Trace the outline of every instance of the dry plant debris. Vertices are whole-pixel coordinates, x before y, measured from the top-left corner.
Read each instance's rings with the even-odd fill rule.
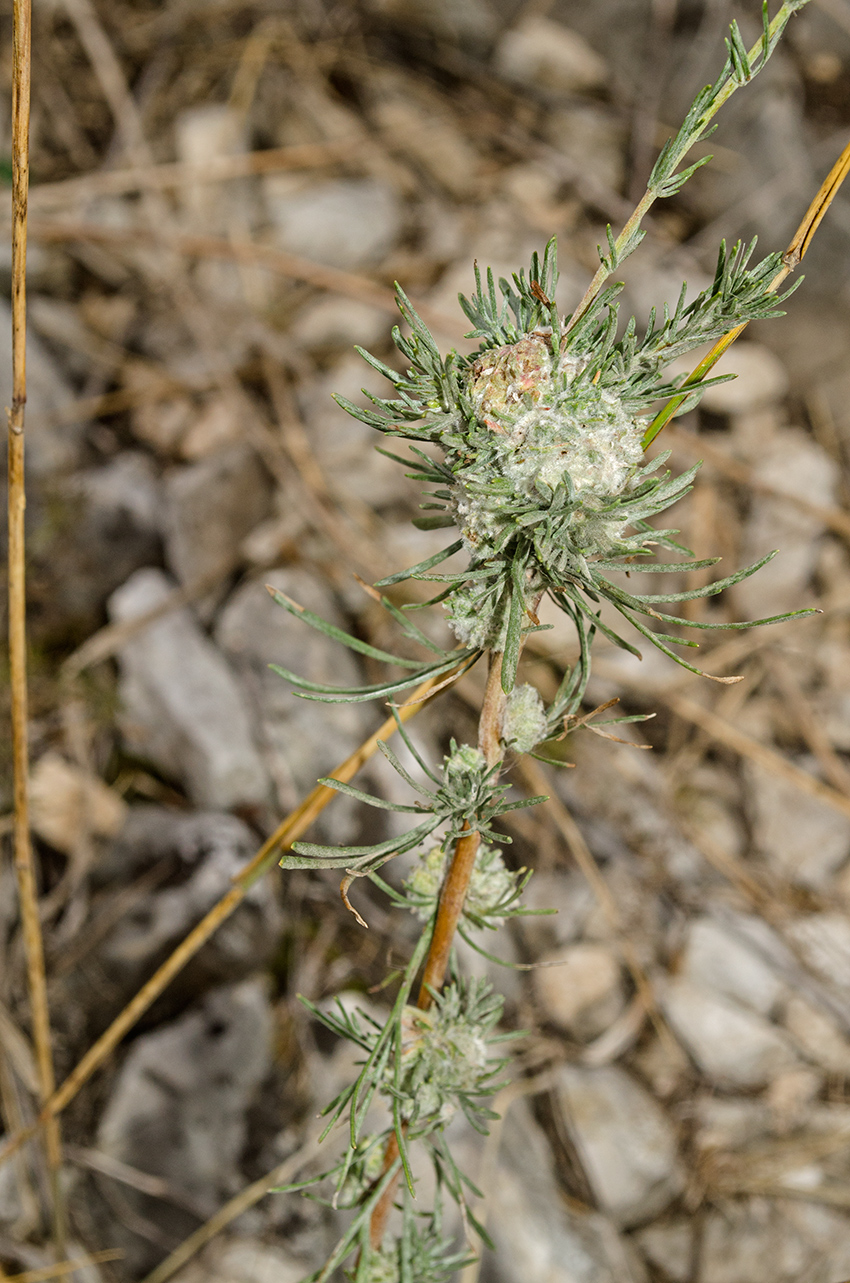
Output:
[[[31,750],[35,839],[69,1224],[64,1266],[55,1253],[42,1151],[31,1143],[42,1088],[30,1028],[22,933],[8,861],[0,877],[0,1102],[9,1158],[0,1171],[0,1263],[11,1277],[295,1283],[325,1259],[335,1235],[324,1208],[266,1190],[317,1171],[314,1114],[351,1076],[349,1052],[318,1034],[294,1000],[300,991],[321,1007],[332,993],[384,1019],[386,967],[404,967],[413,940],[361,881],[352,895],[371,927],[363,933],[340,903],[333,875],[266,873],[279,854],[270,836],[321,776],[334,772],[398,803],[410,801],[367,740],[387,710],[354,704],[321,721],[267,671],[272,661],[323,684],[377,683],[383,675],[367,654],[350,659],[274,605],[265,583],[378,649],[394,647],[377,603],[358,586],[437,552],[441,533],[409,529],[419,499],[329,395],[385,394],[351,350],[357,341],[387,360],[397,278],[444,349],[462,342],[454,301],[474,259],[509,272],[558,232],[561,312],[578,304],[607,221],[622,227],[664,140],[714,66],[728,17],[755,41],[759,7],[565,0],[544,13],[486,0],[98,5],[72,0],[34,11],[27,433]],[[753,325],[724,364],[741,371],[665,434],[682,471],[703,456],[683,540],[732,569],[780,547],[772,564],[718,599],[683,603],[692,625],[817,607],[816,619],[706,644],[703,667],[744,681],[724,689],[682,673],[663,657],[601,649],[581,715],[617,697],[625,714],[658,713],[638,729],[650,752],[583,734],[567,741],[576,767],[546,780],[509,775],[517,796],[552,791],[548,808],[513,813],[511,862],[537,867],[531,904],[559,913],[510,923],[487,946],[510,962],[561,965],[511,973],[462,951],[465,975],[493,978],[506,993],[505,1027],[529,1030],[491,1137],[456,1136],[483,1197],[472,1209],[498,1243],[480,1277],[673,1283],[836,1283],[850,1276],[850,590],[846,474],[850,445],[846,205],[839,196],[806,261],[807,281],[779,326]],[[850,126],[848,10],[837,0],[805,9],[764,75],[728,106],[709,166],[651,219],[643,266],[627,273],[626,306],[639,315],[686,277],[696,293],[711,279],[710,246],[759,233],[762,248],[785,246]],[[398,833],[353,800],[319,791],[278,838],[376,843]],[[433,767],[481,697],[473,672],[407,722],[418,752]],[[554,611],[522,656],[526,675],[549,697],[575,642]],[[664,592],[690,591],[709,583],[710,567],[662,578]],[[629,591],[656,592],[659,578],[633,572]],[[3,759],[3,810],[12,812],[8,750]]]

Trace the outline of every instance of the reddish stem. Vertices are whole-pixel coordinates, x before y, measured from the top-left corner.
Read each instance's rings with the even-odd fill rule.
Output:
[[[371,1250],[376,1251],[380,1248],[395,1198],[401,1172],[401,1169],[392,1179],[376,1204],[371,1215],[369,1233]],[[396,1135],[392,1133],[386,1146],[381,1175],[381,1179],[399,1157],[399,1147]]]
[[[422,978],[417,1004],[419,1009],[426,1010],[431,1006],[434,992],[439,991],[444,981],[456,929],[462,913],[465,899],[480,842],[480,834],[476,831],[467,832],[457,841],[453,857],[443,885],[432,939]]]
[[[424,1012],[433,1004],[433,994],[441,989],[448,966],[454,936],[459,923],[481,839],[478,831],[471,831],[467,830],[457,841],[449,868],[443,883],[433,934],[417,1000],[417,1007]],[[479,722],[479,745],[489,767],[496,765],[503,755],[500,737],[505,698],[501,688],[502,652],[495,652],[491,654],[487,686]],[[394,1202],[401,1173],[400,1169],[375,1206],[370,1222],[370,1245],[374,1252],[380,1248]],[[394,1132],[388,1141],[381,1175],[386,1173],[399,1156],[398,1140]]]

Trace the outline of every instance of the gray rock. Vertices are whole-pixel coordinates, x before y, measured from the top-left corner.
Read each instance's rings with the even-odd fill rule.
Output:
[[[304,1276],[305,1264],[298,1261],[281,1247],[269,1245],[258,1239],[242,1237],[215,1241],[200,1258],[174,1276],[174,1283],[231,1283],[300,1283]]]
[[[483,1277],[489,1283],[513,1283],[516,1279],[538,1283],[612,1283],[629,1275],[624,1265],[624,1252],[616,1235],[602,1217],[580,1214],[568,1208],[557,1187],[548,1143],[525,1102],[514,1103],[504,1122],[499,1160],[488,1182],[487,1227],[497,1248],[495,1255],[485,1251]]]
[[[387,255],[399,235],[402,223],[401,210],[393,190],[386,184],[373,179],[331,179],[304,186],[302,179],[287,175],[266,175],[264,181],[265,203],[277,243],[285,250],[333,266],[345,269],[361,268],[378,263]]]
[[[523,905],[531,910],[547,911],[539,916],[521,917],[515,921],[536,958],[546,951],[569,944],[581,935],[584,926],[596,905],[595,897],[585,878],[578,872],[555,869],[535,872],[523,897]]]
[[[840,913],[820,912],[797,920],[786,927],[787,935],[800,952],[804,961],[817,976],[837,989],[845,998],[850,986],[850,919]]]
[[[794,1043],[805,1057],[828,1072],[844,1075],[850,1073],[850,1043],[830,1016],[798,995],[792,994],[785,1007],[783,1022]]]
[[[242,113],[227,104],[207,102],[181,111],[174,120],[175,147],[178,159],[187,164],[201,167],[221,157],[244,153],[247,149],[245,123]],[[179,196],[186,209],[189,224],[195,228],[202,226],[209,230],[226,230],[236,211],[236,198],[245,196],[245,183],[236,184],[238,190],[233,192],[233,185],[212,184],[194,181],[180,186]]]
[[[817,798],[788,787],[787,783],[755,763],[746,762],[745,773],[750,799],[754,842],[770,865],[783,877],[795,883],[818,888],[827,886],[832,875],[850,856],[850,819]]]
[[[766,1085],[781,1071],[798,1066],[799,1062],[786,1036],[761,1016],[710,990],[678,978],[663,988],[660,995],[663,1009],[672,1026],[703,1073],[719,1085],[730,1087],[758,1087]]]
[[[699,1094],[692,1103],[695,1126],[694,1141],[698,1151],[743,1151],[758,1142],[762,1142],[773,1134],[773,1117],[769,1104],[762,1098],[720,1096],[715,1094]]]
[[[123,450],[106,465],[75,474],[73,481],[76,489],[94,506],[101,510],[126,512],[138,530],[151,532],[159,531],[162,519],[162,498],[153,461],[148,454],[131,450]]]
[[[737,1202],[723,1201],[707,1214],[704,1224],[700,1255],[700,1283],[797,1283],[802,1277],[844,1279],[850,1269],[850,1220],[831,1209],[794,1201],[771,1201],[753,1198]]]
[[[620,1226],[636,1225],[659,1213],[683,1187],[683,1176],[678,1162],[676,1136],[672,1124],[653,1098],[624,1070],[615,1066],[586,1068],[570,1065],[562,1067],[557,1079],[557,1090],[567,1127],[579,1153],[586,1175],[602,1209]]]
[[[539,960],[544,965],[532,973],[534,990],[545,1019],[580,1039],[589,1039],[601,1034],[620,1014],[625,1004],[625,995],[619,963],[614,953],[600,944],[578,943],[546,954]]]
[[[735,380],[708,388],[703,396],[702,403],[711,412],[731,415],[744,413],[781,400],[788,391],[788,375],[779,358],[769,349],[758,343],[744,341],[736,344],[734,350],[718,362],[713,375],[735,373]]]
[[[272,491],[270,478],[251,449],[242,445],[236,445],[210,455],[193,464],[173,469],[165,477],[165,544],[168,564],[184,585],[206,577],[226,577],[238,562],[240,543],[270,511]],[[208,617],[216,599],[215,594],[205,600],[204,614]]]
[[[823,525],[816,516],[802,510],[781,496],[792,495],[815,505],[826,506],[834,503],[838,476],[838,466],[821,447],[798,430],[786,429],[775,434],[770,450],[752,464],[754,480],[778,491],[780,497],[754,493],[749,519],[745,528],[741,559],[743,565],[751,562],[778,548],[779,554],[755,575],[737,585],[734,591],[736,610],[745,618],[767,617],[806,605],[805,593],[817,562],[818,551],[817,538],[823,531]]]
[[[122,1066],[98,1128],[98,1144],[105,1153],[140,1170],[164,1178],[201,1212],[206,1207],[210,1213],[245,1182],[238,1165],[246,1137],[246,1113],[271,1065],[272,1016],[264,981],[254,979],[213,991],[193,1010],[171,1024],[136,1039]],[[155,1207],[156,1222],[164,1231],[179,1234],[194,1223],[185,1213],[130,1189],[123,1194],[139,1212]],[[125,1245],[130,1254],[130,1267],[140,1265],[150,1256],[150,1244],[143,1245],[133,1236],[127,1236]]]
[[[138,451],[122,451],[104,466],[75,472],[61,481],[55,493],[70,506],[61,536],[56,539],[46,564],[56,587],[51,593],[52,602],[69,618],[79,622],[78,627],[95,628],[107,597],[136,570],[160,559],[161,492],[152,459]]]
[[[121,714],[120,723],[127,747],[185,784],[196,805],[225,809],[244,804],[260,804],[268,797],[268,776],[252,739],[249,716],[236,679],[223,656],[202,632],[188,609],[184,608],[167,613],[124,644],[119,653]],[[116,622],[126,622],[160,605],[173,587],[162,572],[151,567],[138,571],[109,598],[110,617]]]
[[[591,90],[607,83],[608,71],[606,63],[580,35],[561,24],[544,17],[527,16],[502,36],[496,47],[494,58],[496,70],[508,79],[524,85],[532,84],[542,89],[568,93]]]
[[[32,1201],[32,1193],[21,1179],[22,1172],[19,1163],[7,1162],[0,1170],[0,1226],[14,1231],[15,1224],[22,1222],[25,1216],[25,1201]],[[0,1143],[4,1143],[7,1138],[4,1134],[0,1139]],[[37,1214],[34,1207],[29,1209],[32,1214]]]
[[[243,584],[232,596],[220,615],[215,637],[238,673],[244,695],[252,703],[281,809],[290,810],[324,775],[348,755],[366,735],[367,714],[363,705],[351,704],[324,706],[297,697],[286,680],[268,668],[274,662],[313,681],[345,686],[363,680],[355,658],[344,647],[295,618],[273,600],[262,581]],[[337,626],[346,626],[330,594],[307,571],[293,568],[269,572],[266,582]],[[339,796],[323,814],[320,825],[326,840],[343,841],[351,839],[355,805]]]
[[[51,424],[50,419],[55,412],[66,409],[75,397],[73,388],[37,336],[27,329],[27,399],[25,429],[27,470],[34,477],[41,477],[51,473],[70,471],[79,461],[82,439],[82,425],[78,423]],[[0,303],[0,406],[10,406],[12,396],[11,309],[5,298]]]
[[[319,350],[331,348],[352,349],[356,343],[370,351],[388,334],[392,322],[387,312],[357,300],[334,296],[320,298],[310,303],[300,311],[293,325],[293,338],[305,348]]]
[[[571,165],[575,166],[585,181],[590,180],[612,191],[618,191],[622,185],[625,156],[625,137],[621,120],[616,113],[597,104],[573,103],[546,113],[543,125],[547,138],[553,147],[566,156]]]
[[[233,879],[255,853],[257,840],[247,825],[234,816],[215,812],[184,814],[156,806],[132,807],[123,830],[94,870],[98,882],[130,882],[164,861],[175,869],[166,886],[149,892],[143,900],[123,916],[97,952],[97,962],[122,991],[130,990],[148,972],[231,887]],[[236,980],[256,970],[276,947],[282,922],[271,879],[257,881],[249,890],[239,908],[223,923],[191,965],[184,984],[178,983],[177,992],[184,997],[213,981]]]
[[[669,795],[669,785],[652,754],[629,747],[613,745],[595,736],[584,736],[574,747],[576,770],[559,772],[557,780],[559,791],[568,805],[579,814],[603,820],[614,829],[628,852],[639,851],[650,861],[659,863],[673,878],[691,882],[705,875],[705,860],[677,827],[670,810],[664,803]],[[642,669],[652,660],[646,655]],[[617,785],[612,787],[612,771]]]
[[[689,1220],[673,1220],[665,1223],[649,1226],[637,1233],[634,1238],[650,1264],[664,1272],[663,1276],[675,1283],[688,1283],[692,1275],[694,1252],[694,1224]]]
[[[708,988],[732,998],[764,1015],[770,1014],[784,990],[783,982],[761,955],[738,933],[731,928],[708,917],[701,917],[689,922],[681,965],[681,975],[691,983]]]
[[[402,500],[406,494],[414,493],[411,483],[405,480],[400,466],[377,451],[382,442],[378,433],[345,412],[333,399],[333,394],[342,395],[360,407],[370,404],[361,389],[386,397],[391,385],[354,353],[341,361],[326,375],[303,389],[299,397],[313,449],[333,491],[374,507],[383,507]]]

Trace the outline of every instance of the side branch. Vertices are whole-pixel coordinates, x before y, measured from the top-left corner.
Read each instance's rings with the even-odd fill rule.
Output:
[[[448,967],[454,938],[462,913],[481,838],[477,831],[468,828],[458,840],[442,887],[432,939],[424,968],[416,1006],[425,1012],[432,1005],[435,993],[441,989]],[[479,721],[479,746],[489,766],[496,766],[503,756],[500,735],[505,699],[501,686],[503,656],[502,652],[492,652],[486,690]],[[372,1252],[380,1248],[393,1205],[401,1173],[388,1185],[372,1214],[369,1229],[369,1239]],[[399,1143],[394,1133],[388,1141],[384,1156],[383,1173],[387,1172],[398,1157]]]

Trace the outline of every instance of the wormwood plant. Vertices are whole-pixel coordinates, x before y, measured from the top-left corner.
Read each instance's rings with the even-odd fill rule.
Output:
[[[404,366],[400,372],[360,349],[362,357],[392,384],[393,396],[371,396],[366,411],[339,397],[347,412],[389,436],[412,442],[405,457],[387,451],[425,485],[420,529],[451,528],[457,535],[438,553],[377,583],[378,596],[404,635],[428,655],[422,662],[386,652],[344,632],[276,592],[276,600],[305,623],[400,673],[374,685],[339,689],[278,669],[302,697],[326,703],[389,699],[403,743],[428,782],[420,785],[385,743],[381,751],[412,791],[411,804],[394,804],[331,778],[321,782],[368,805],[411,816],[408,832],[377,844],[333,848],[300,841],[280,862],[287,869],[341,868],[344,900],[353,879],[368,876],[398,910],[412,912],[423,923],[421,936],[396,984],[395,1002],[385,1024],[340,1005],[331,1013],[307,1004],[319,1021],[360,1050],[360,1075],[327,1106],[328,1130],[345,1121],[349,1143],[334,1168],[308,1184],[333,1186],[332,1204],[348,1211],[347,1226],[326,1265],[310,1278],[320,1283],[347,1261],[354,1283],[438,1283],[451,1277],[468,1257],[440,1228],[443,1197],[460,1204],[465,1224],[489,1241],[465,1204],[472,1182],[457,1168],[444,1131],[459,1110],[481,1132],[495,1115],[486,1107],[507,1065],[497,1054],[502,1000],[486,983],[461,978],[451,958],[455,931],[480,950],[479,935],[519,913],[528,872],[508,869],[500,849],[511,840],[496,827],[507,812],[545,799],[510,800],[500,776],[505,760],[525,753],[555,761],[545,745],[563,737],[577,719],[590,673],[592,640],[598,632],[633,655],[640,653],[615,619],[691,672],[701,672],[674,649],[696,644],[667,629],[680,623],[670,605],[718,593],[756,572],[769,557],[700,589],[667,594],[629,592],[622,571],[665,572],[713,567],[717,559],[699,560],[654,520],[690,490],[697,467],[677,476],[663,468],[670,452],[645,462],[644,450],[668,416],[647,417],[658,401],[690,407],[716,378],[693,384],[664,376],[672,360],[751,321],[781,315],[777,286],[790,268],[779,252],[755,259],[755,244],[720,247],[713,283],[689,302],[684,284],[676,306],[620,326],[617,299],[622,286],[605,282],[643,240],[642,220],[655,200],[675,194],[708,157],[681,168],[688,151],[712,132],[711,120],[724,101],[764,67],[791,16],[807,1],[786,0],[771,21],[764,1],[762,37],[748,51],[734,22],[717,82],[699,92],[679,131],[661,150],[642,201],[618,238],[609,229],[598,271],[576,311],[562,318],[553,300],[558,277],[555,240],[509,281],[474,271],[474,293],[459,300],[480,347],[469,357],[453,351],[444,357],[400,286],[397,304],[410,333],[392,332]],[[488,675],[477,744],[452,743],[439,771],[431,771],[406,734],[394,700],[427,679],[438,689],[486,657]],[[579,652],[548,705],[533,686],[518,682],[518,664],[527,637],[543,628],[537,613],[544,596],[570,619]],[[434,1165],[437,1195],[433,1209],[417,1205],[410,1153],[416,1145]],[[414,611],[441,604],[458,645],[447,651],[414,623]],[[429,601],[398,606],[379,590],[413,578],[438,585]],[[419,854],[411,874],[397,891],[378,874],[385,862],[408,850]],[[745,623],[687,623],[696,628],[745,628],[793,617],[784,615]],[[380,1098],[389,1122],[378,1132],[367,1131]],[[466,559],[461,569],[439,569],[459,553]]]

